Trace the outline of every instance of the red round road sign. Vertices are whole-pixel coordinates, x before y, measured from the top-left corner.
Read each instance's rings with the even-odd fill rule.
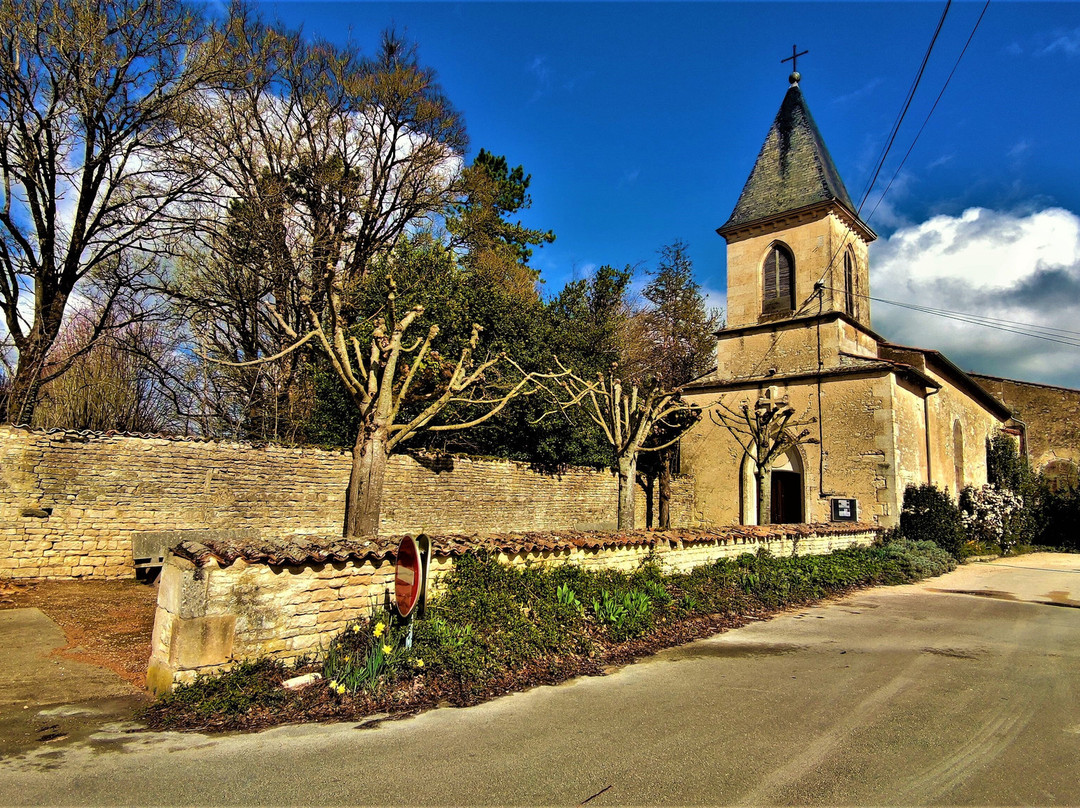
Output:
[[[395,598],[397,610],[402,617],[406,617],[411,613],[418,602],[422,586],[423,571],[420,549],[414,537],[406,536],[399,545],[395,573]]]

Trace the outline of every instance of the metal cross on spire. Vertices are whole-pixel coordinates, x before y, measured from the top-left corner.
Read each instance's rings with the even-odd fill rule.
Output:
[[[791,57],[786,58],[781,60],[781,63],[792,62],[792,72],[789,78],[789,82],[793,85],[798,84],[801,77],[797,70],[797,57],[808,54],[808,49],[797,53],[797,48],[793,43]]]

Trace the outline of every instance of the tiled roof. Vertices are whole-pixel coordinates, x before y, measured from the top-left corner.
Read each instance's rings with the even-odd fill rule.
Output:
[[[878,529],[872,524],[835,524],[828,523],[728,527],[704,529],[639,530],[616,532],[586,531],[547,531],[489,534],[428,534],[438,557],[458,557],[471,550],[483,550],[511,555],[551,552],[566,552],[578,549],[595,551],[633,547],[684,546],[703,543],[756,542],[769,537],[802,537],[810,535],[844,535]],[[172,548],[172,553],[203,567],[212,561],[227,566],[238,560],[282,566],[351,561],[394,562],[400,537],[364,540],[319,536],[298,536],[285,539],[261,540],[216,536],[195,540],[183,540]]]
[[[788,90],[730,218],[721,229],[721,233],[756,221],[823,202],[839,201],[854,215],[856,210],[816,125],[806,105],[798,85],[794,85]]]

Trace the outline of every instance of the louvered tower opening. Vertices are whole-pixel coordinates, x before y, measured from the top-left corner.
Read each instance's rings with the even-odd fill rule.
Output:
[[[794,260],[788,249],[776,244],[770,250],[765,261],[763,271],[763,313],[791,311],[794,307]]]

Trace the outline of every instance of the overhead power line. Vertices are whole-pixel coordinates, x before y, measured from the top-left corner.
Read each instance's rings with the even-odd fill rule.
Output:
[[[933,49],[951,5],[951,0],[947,1],[921,64],[892,130],[887,144],[880,155],[871,179],[865,188],[863,197],[858,206],[858,211],[861,216],[861,210],[881,170],[912,100],[914,93],[920,82],[930,55]],[[941,91],[919,132],[921,134],[957,68],[962,57],[972,39],[986,9],[985,5],[983,10]],[[845,234],[817,281],[821,283],[834,267],[836,260],[847,245],[850,234]],[[874,207],[875,212],[892,184],[892,179],[888,187],[882,193]],[[800,307],[800,312],[815,298],[813,293]],[[904,159],[906,160],[914,146],[914,140]]]
[[[981,12],[974,25],[963,48],[957,58],[947,78],[920,128],[916,134],[895,172],[865,220],[869,222],[902,170],[920,137],[924,131],[954,75],[974,36],[990,4],[990,0],[986,0]]]
[[[910,107],[917,89],[921,81],[931,54],[942,28],[951,5],[952,0],[947,0],[946,4],[919,68],[914,79],[877,163],[877,167],[865,189],[858,206],[858,211],[861,215],[861,210],[874,186],[889,152],[893,146],[901,125]]]
[[[968,324],[1070,346],[1080,347],[1080,332],[1006,319],[936,308],[886,299],[864,294],[854,293],[857,297],[922,313]],[[846,290],[834,288],[829,289],[835,293],[846,294]]]
[[[857,211],[859,215],[875,184],[898,134],[901,125],[911,105],[915,93],[922,79],[924,72],[950,9],[952,0],[947,0],[918,70],[877,162],[870,180],[866,186]],[[931,109],[907,151],[896,172],[876,202],[873,209],[865,221],[872,217],[888,192],[934,112],[968,48],[986,12],[990,0],[986,0],[983,8]],[[815,291],[805,299],[792,316],[796,317],[807,309],[815,299],[820,299],[818,287],[834,268],[837,259],[847,245],[850,233],[845,235],[815,284]],[[754,375],[767,361],[785,332],[778,331],[763,355],[749,374]],[[914,304],[906,304],[875,298],[869,298],[883,303],[915,308]],[[1050,337],[1043,336],[1038,338],[1059,341]],[[977,323],[990,327],[985,323]],[[1001,329],[1006,330],[1002,324]]]

